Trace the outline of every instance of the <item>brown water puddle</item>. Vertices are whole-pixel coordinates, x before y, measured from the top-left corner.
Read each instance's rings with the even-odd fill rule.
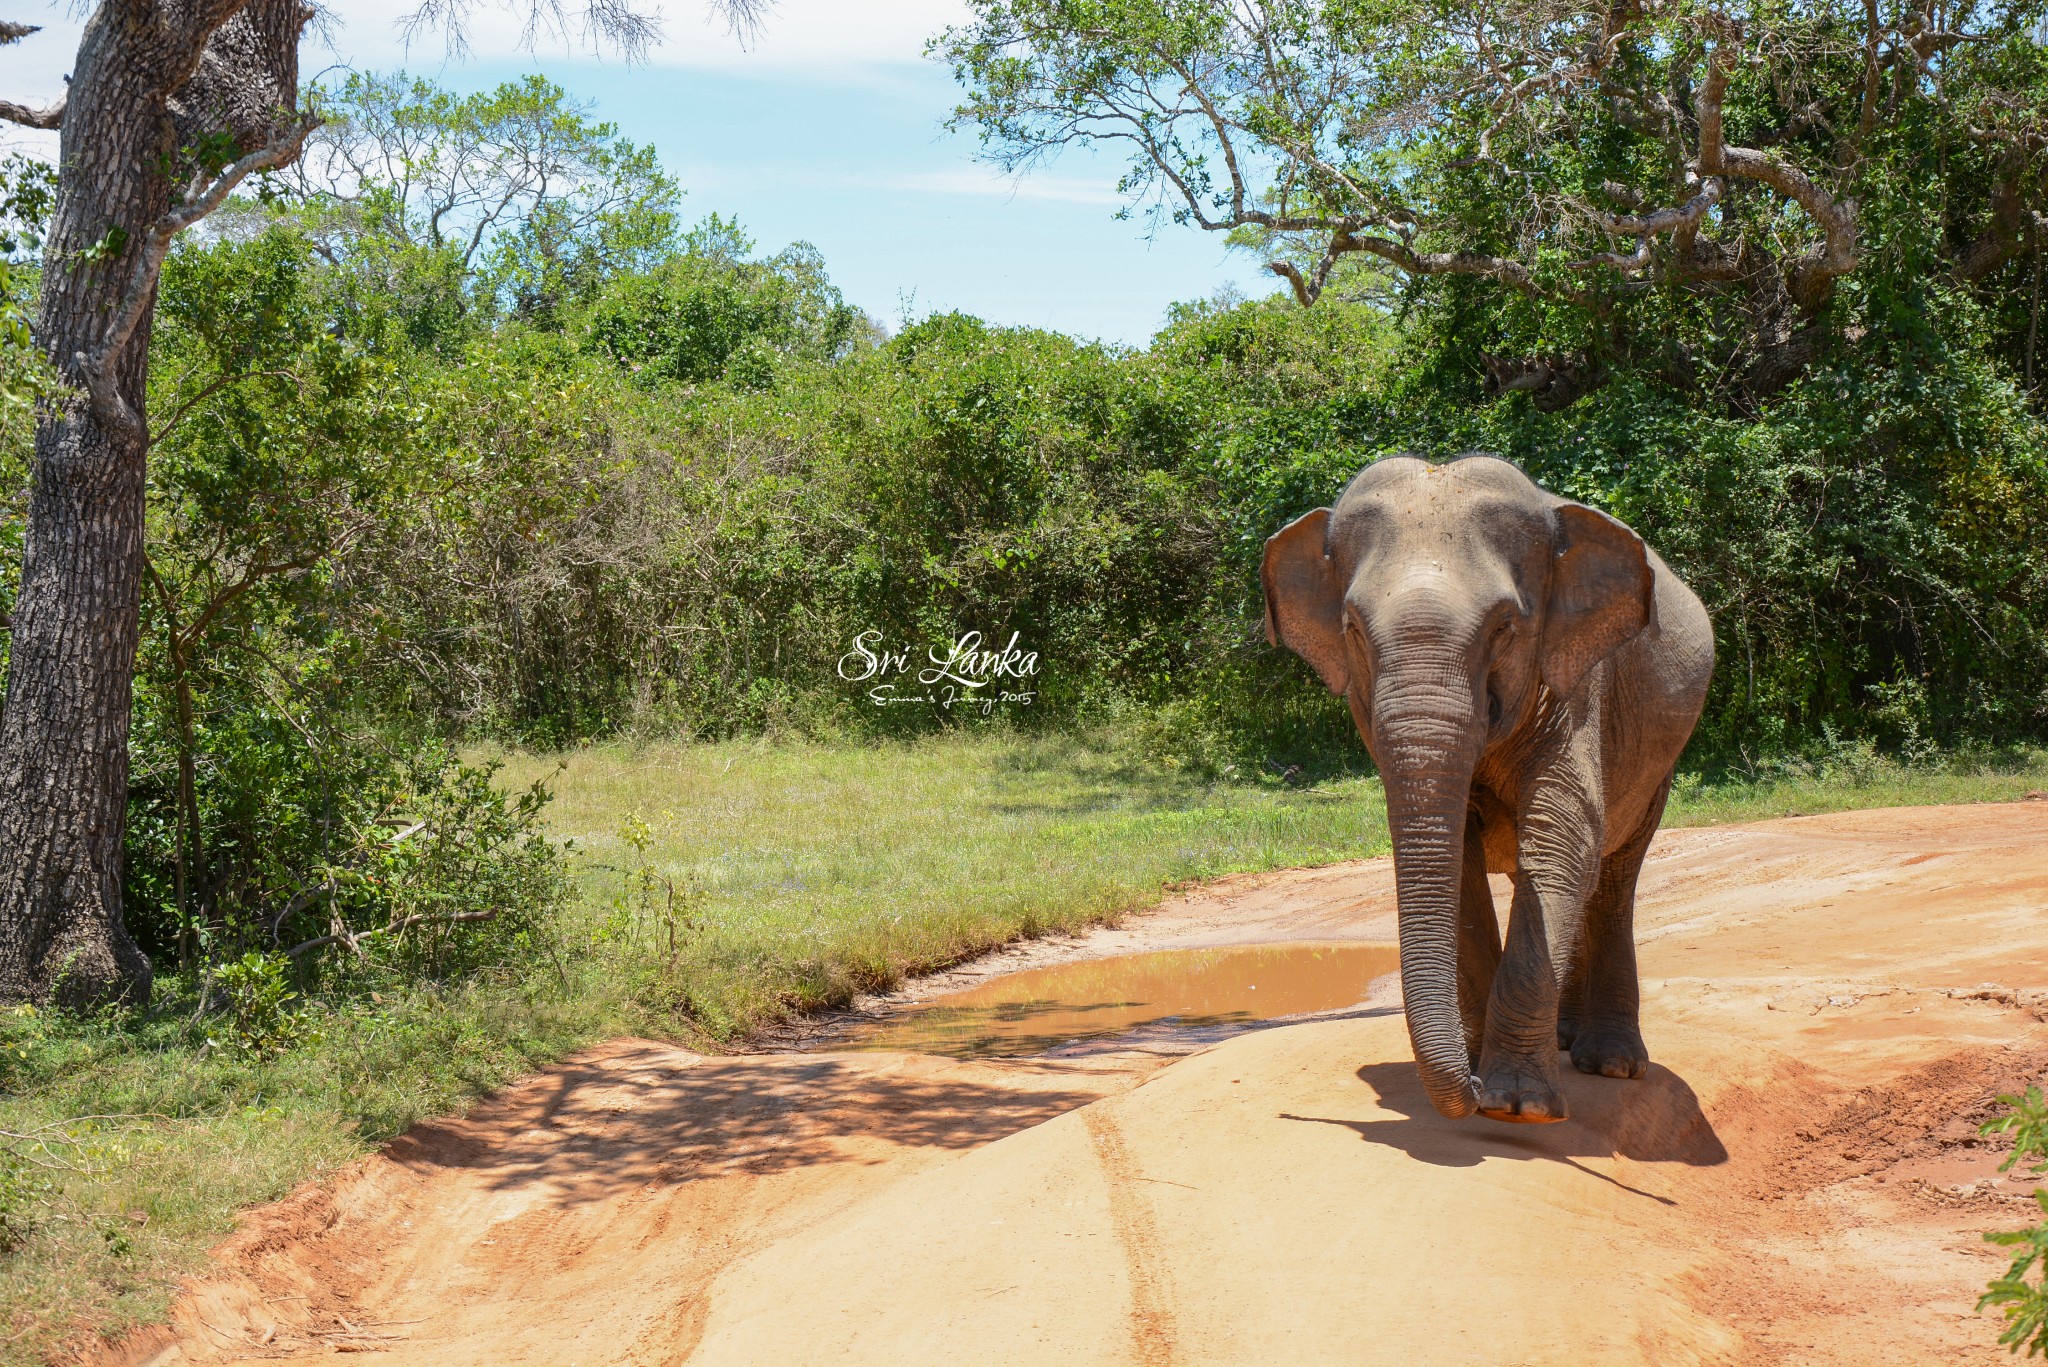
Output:
[[[1191,1026],[1262,1020],[1341,1008],[1363,1001],[1373,980],[1398,970],[1398,947],[1388,944],[1311,942],[1174,950],[1079,961],[1006,975],[974,988],[942,996],[891,1018],[855,1027],[836,1048],[850,1050],[895,1050],[960,1057],[1024,1056],[1076,1041],[1109,1037],[1164,1020]]]

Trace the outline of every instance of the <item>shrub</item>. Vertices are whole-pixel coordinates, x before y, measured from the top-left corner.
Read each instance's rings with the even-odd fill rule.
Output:
[[[208,1044],[263,1057],[281,1053],[299,1040],[305,1031],[300,1017],[289,1008],[298,995],[291,990],[291,960],[285,956],[252,950],[214,969],[213,981],[223,1000],[224,1008],[216,1029],[208,1035]]]
[[[1999,1307],[2007,1320],[1999,1340],[2017,1354],[2024,1348],[2027,1356],[2048,1355],[2048,1220],[2024,1230],[1985,1234],[1986,1241],[2016,1250],[2007,1273],[1991,1282],[1976,1308]],[[1999,1168],[2005,1172],[2024,1162],[2035,1176],[2048,1173],[2048,1100],[2037,1085],[2022,1095],[2008,1095],[1998,1098],[2008,1112],[1982,1125],[1983,1134],[2011,1133],[2014,1148]],[[2048,1217],[2048,1187],[2035,1191],[2036,1201]]]

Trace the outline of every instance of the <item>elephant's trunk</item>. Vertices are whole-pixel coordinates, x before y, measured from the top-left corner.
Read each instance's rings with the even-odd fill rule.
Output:
[[[1484,724],[1464,661],[1440,640],[1381,675],[1373,689],[1372,730],[1386,794],[1395,861],[1401,974],[1406,1022],[1425,1091],[1434,1107],[1446,1117],[1461,1118],[1477,1110],[1478,1091],[1458,1006],[1458,933],[1466,826],[1472,776]]]

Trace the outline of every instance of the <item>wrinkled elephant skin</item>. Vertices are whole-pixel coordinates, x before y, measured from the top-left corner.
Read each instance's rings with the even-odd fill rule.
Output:
[[[1540,1123],[1565,1118],[1557,1052],[1565,1049],[1581,1072],[1640,1079],[1650,1062],[1639,1028],[1633,917],[1637,874],[1662,812],[1676,762],[1699,717],[1713,666],[1712,625],[1698,600],[1632,530],[1606,514],[1548,493],[1507,461],[1472,454],[1440,465],[1405,455],[1383,459],[1358,474],[1332,507],[1308,512],[1267,541],[1263,569],[1269,639],[1298,653],[1348,705],[1384,780],[1396,867],[1402,980],[1409,1033],[1429,1099],[1445,1115]],[[1504,949],[1486,872],[1511,874],[1513,892]]]

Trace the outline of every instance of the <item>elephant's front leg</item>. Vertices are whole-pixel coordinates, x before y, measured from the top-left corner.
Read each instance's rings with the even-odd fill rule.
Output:
[[[1493,984],[1479,1064],[1480,1112],[1498,1120],[1539,1123],[1566,1119],[1568,1112],[1562,1092],[1557,1045],[1561,964],[1575,945],[1597,867],[1602,831],[1598,813],[1581,786],[1567,782],[1555,785],[1547,800],[1539,797],[1523,826],[1505,949]]]
[[[1599,877],[1587,907],[1584,952],[1576,961],[1582,965],[1583,992],[1569,1037],[1561,1019],[1558,1038],[1579,1071],[1616,1078],[1640,1078],[1646,1075],[1650,1060],[1640,1030],[1640,998],[1633,925],[1636,884],[1649,845],[1660,824],[1670,784],[1667,777],[1631,838],[1602,861]]]
[[[1457,985],[1460,1014],[1468,1054],[1476,1068],[1483,1048],[1488,1007],[1502,953],[1499,925],[1488,876],[1481,819],[1476,811],[1468,814],[1464,852],[1457,957]]]

